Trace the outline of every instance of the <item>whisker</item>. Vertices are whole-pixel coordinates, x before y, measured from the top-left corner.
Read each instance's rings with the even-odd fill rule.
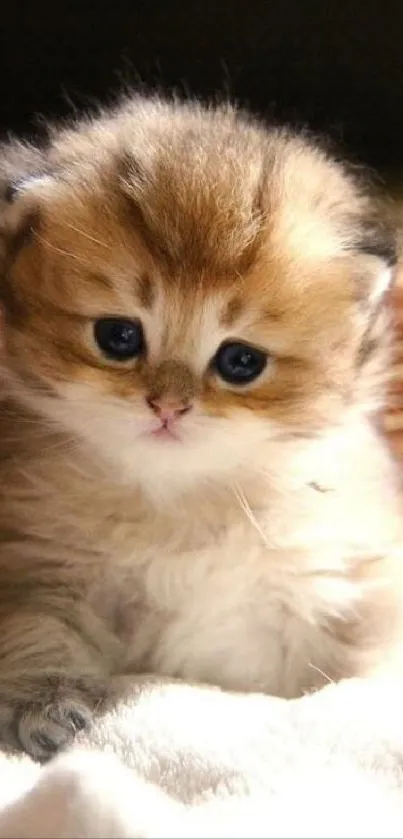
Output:
[[[71,448],[69,449],[78,448],[79,442],[78,438],[72,436],[63,438],[51,443],[47,443],[47,439],[43,434],[43,430],[38,429],[38,434],[30,438],[36,445],[37,449],[41,455],[51,451],[55,451]],[[19,439],[19,436],[11,437],[11,435],[8,439],[10,443],[18,443]]]
[[[88,240],[109,250],[112,250],[111,246],[104,242],[91,235],[70,223],[66,222],[66,227],[77,233]]]
[[[318,667],[310,662],[308,664],[309,667],[317,672],[326,679],[328,683],[332,684],[334,681],[331,677]]]
[[[41,454],[45,454],[51,451],[55,451],[64,450],[62,448],[71,449],[78,446],[78,441],[75,437],[70,437],[59,440],[52,444],[48,444],[41,449]]]
[[[72,259],[78,262],[81,266],[90,267],[87,262],[82,259],[72,252],[63,249],[55,245],[45,238],[36,232],[35,234],[37,239],[48,247],[53,251]]]
[[[260,526],[259,523],[254,515],[242,489],[238,485],[234,485],[232,488],[235,496],[239,503],[241,508],[245,514],[248,519],[256,530],[260,536],[262,540],[265,547],[269,548],[266,535]]]

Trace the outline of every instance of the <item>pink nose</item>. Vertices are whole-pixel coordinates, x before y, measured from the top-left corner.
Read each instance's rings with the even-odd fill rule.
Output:
[[[191,410],[191,405],[184,404],[184,401],[179,400],[167,399],[162,397],[160,398],[147,398],[147,402],[151,410],[164,422],[170,422],[187,413]]]

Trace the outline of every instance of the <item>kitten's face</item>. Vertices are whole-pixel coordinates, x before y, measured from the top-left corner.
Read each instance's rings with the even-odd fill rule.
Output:
[[[178,143],[178,152],[161,150],[151,176],[139,178],[126,158],[114,172],[114,182],[93,173],[90,185],[80,182],[80,168],[65,180],[45,179],[27,188],[41,204],[40,219],[31,239],[18,253],[8,274],[5,346],[10,368],[18,375],[24,397],[85,440],[127,480],[140,480],[153,494],[184,488],[203,478],[233,481],[258,462],[262,446],[297,434],[308,436],[338,420],[353,398],[359,346],[366,325],[358,287],[373,289],[386,268],[380,259],[354,251],[342,226],[343,210],[331,204],[322,187],[333,190],[334,205],[349,199],[350,186],[331,165],[304,150],[305,158],[288,150],[276,175],[263,176],[257,158],[218,160],[216,155],[190,158],[186,172]]]

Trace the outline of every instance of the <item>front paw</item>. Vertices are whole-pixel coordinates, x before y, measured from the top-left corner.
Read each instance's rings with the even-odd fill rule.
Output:
[[[19,747],[35,760],[42,762],[49,760],[56,753],[69,745],[77,732],[87,727],[92,717],[92,709],[87,705],[69,697],[65,697],[47,706],[41,707],[34,703],[17,710],[14,716],[14,728]]]
[[[91,721],[94,713],[99,708],[106,697],[106,691],[100,686],[94,690],[93,684],[88,686],[81,682],[76,684],[70,682],[67,686],[60,683],[54,688],[52,692],[44,691],[44,695],[22,703],[15,706],[11,723],[14,745],[21,749],[37,761],[45,762],[51,758],[58,752],[68,747],[74,738],[76,733],[87,727]]]

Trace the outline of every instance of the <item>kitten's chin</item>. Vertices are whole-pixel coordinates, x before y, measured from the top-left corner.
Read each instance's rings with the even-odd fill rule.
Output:
[[[223,452],[213,447],[203,446],[180,437],[176,438],[161,434],[144,437],[129,449],[105,453],[109,461],[113,460],[118,480],[125,484],[140,487],[149,500],[158,504],[171,502],[202,488],[233,483],[246,464],[241,464],[239,455],[230,457],[227,449],[227,457],[223,456]]]
[[[218,431],[213,424],[211,429],[200,429],[198,433],[188,434],[178,432],[177,438],[166,434],[155,435],[151,433],[143,434],[129,445],[119,445],[119,435],[111,436],[99,447],[93,439],[92,443],[118,483],[139,488],[152,504],[170,504],[200,491],[210,492],[214,489],[227,488],[241,482],[249,472],[253,472],[260,461],[259,452],[261,438],[242,428]]]

